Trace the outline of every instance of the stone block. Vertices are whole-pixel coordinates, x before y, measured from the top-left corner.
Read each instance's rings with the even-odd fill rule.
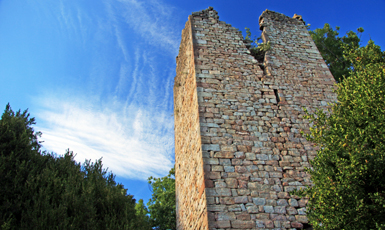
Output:
[[[232,145],[228,146],[230,145],[225,146],[227,145],[222,145],[221,147],[221,151],[226,151],[235,152],[237,151],[237,147],[234,145]]]
[[[273,206],[263,206],[263,208],[266,214],[267,213],[274,213],[274,209]]]
[[[256,156],[255,153],[250,152],[246,152],[248,153],[245,153],[246,159],[249,160],[256,160]]]
[[[219,196],[231,196],[231,190],[228,188],[215,188],[218,195]]]
[[[301,223],[308,223],[308,220],[306,216],[304,215],[297,215],[295,216],[296,220],[297,221]]]
[[[247,206],[246,208],[248,213],[253,214],[260,212],[259,211],[259,210],[258,206],[254,205],[250,206]]]
[[[264,228],[265,227],[264,222],[263,220],[256,220],[256,227],[260,228]]]
[[[251,220],[250,214],[245,212],[243,212],[241,213],[236,215],[237,220],[241,220],[246,221]]]
[[[235,167],[233,166],[224,166],[224,171],[227,172],[235,172]]]
[[[306,215],[306,208],[304,207],[302,208],[297,209],[299,215]]]
[[[292,198],[288,200],[290,201],[289,202],[290,206],[294,207],[298,207],[299,205],[297,200],[293,198]]]
[[[298,214],[297,209],[293,207],[287,207],[286,210],[289,215],[294,215]]]
[[[211,204],[213,205],[208,205],[207,208],[208,211],[212,211],[217,212],[223,211],[227,208],[225,207],[227,206],[223,205]]]
[[[303,228],[303,224],[298,222],[292,222],[291,225],[292,228],[301,229]]]
[[[236,221],[231,221],[231,226],[232,228],[241,229],[248,229],[255,228],[255,221],[250,221],[234,220]]]
[[[214,222],[214,226],[215,226],[220,229],[222,228],[223,229],[230,228],[231,226],[230,221],[226,220],[224,221],[216,221]]]
[[[280,214],[286,214],[286,208],[283,206],[275,206],[274,208],[274,212]]]
[[[277,205],[280,206],[288,206],[289,205],[286,199],[278,199],[277,201]]]
[[[238,212],[242,211],[241,206],[238,204],[234,204],[236,205],[231,205],[227,206],[228,211],[231,212]]]
[[[218,220],[222,221],[225,220],[236,220],[236,215],[232,212],[218,212],[217,215]]]
[[[202,146],[202,150],[205,151],[211,151],[209,150],[216,151],[220,151],[220,149],[219,144],[203,144]]]
[[[239,196],[234,198],[235,203],[243,203],[244,204],[248,202],[248,200],[247,196]]]
[[[205,164],[215,165],[219,164],[219,162],[217,158],[203,158]]]
[[[212,171],[221,172],[225,171],[224,170],[223,166],[219,165],[213,165],[212,167]]]
[[[209,197],[218,196],[218,194],[215,188],[205,188],[206,197],[207,196]]]
[[[244,166],[235,166],[235,172],[240,173],[246,173],[247,172],[247,168]]]
[[[222,152],[216,152],[214,155],[215,158],[226,158],[230,159],[234,157],[234,153],[232,152],[226,152],[220,151]]]

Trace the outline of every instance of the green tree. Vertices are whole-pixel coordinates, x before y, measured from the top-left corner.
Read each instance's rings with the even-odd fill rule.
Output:
[[[306,137],[310,141],[316,144],[319,148],[317,157],[311,162],[312,168],[306,170],[311,176],[314,185],[298,194],[309,198],[307,210],[309,220],[315,229],[385,229],[385,223],[385,54],[372,40],[365,47],[355,48],[345,44],[343,57],[346,62],[352,64],[346,79],[337,85],[338,102],[327,112],[318,110],[314,115],[307,114],[307,118],[313,125]]]
[[[40,133],[35,133],[32,127],[35,122],[26,111],[13,113],[8,103],[0,121],[0,229],[142,229],[142,222],[138,221],[135,208],[135,200],[132,195],[128,195],[122,184],[116,184],[114,175],[103,168],[101,159],[94,162],[87,161],[83,164],[77,163],[74,159],[74,154],[68,150],[64,156],[58,156],[41,151],[38,139]]]
[[[336,27],[334,31],[329,24],[326,23],[323,28],[319,28],[309,32],[312,38],[335,79],[337,82],[341,82],[344,78],[344,76],[348,76],[350,71],[352,67],[352,62],[344,58],[344,52],[346,49],[351,50],[358,49],[360,46],[360,37],[359,37],[364,30],[360,26],[357,30],[358,33],[351,31],[348,32],[342,37],[339,36],[339,32],[340,28]]]
[[[160,178],[149,177],[148,181],[152,188],[153,193],[151,198],[148,203],[148,208],[151,218],[151,223],[153,228],[160,230],[172,229],[172,230],[176,229],[176,208],[175,185],[175,168],[172,168],[167,176]]]
[[[31,127],[35,122],[34,118],[30,118],[27,111],[21,112],[20,110],[16,113],[12,111],[8,103],[0,121],[0,206],[0,226],[4,229],[11,229],[16,222],[21,220],[22,215],[25,205],[25,201],[29,201],[30,196],[25,193],[25,188],[30,172],[35,173],[36,169],[35,165],[39,167],[38,157],[40,153],[40,145],[37,139],[40,134],[35,132]]]
[[[143,199],[140,199],[136,204],[135,209],[136,211],[137,221],[139,224],[139,228],[136,229],[140,230],[145,230],[152,229],[151,226],[149,212],[143,201]]]

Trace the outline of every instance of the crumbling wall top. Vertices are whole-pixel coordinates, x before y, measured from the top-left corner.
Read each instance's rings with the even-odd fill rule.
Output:
[[[304,24],[304,23],[301,16],[295,14],[293,18],[291,18],[283,14],[266,9],[261,15],[259,18],[259,22],[260,28],[261,30],[269,24],[269,22],[275,21],[277,22],[289,24],[297,24],[299,25]]]
[[[193,11],[192,16],[199,16],[205,19],[209,19],[210,18],[218,20],[219,18],[218,13],[217,11],[212,8],[214,7],[210,7],[207,9],[196,12],[194,12]]]

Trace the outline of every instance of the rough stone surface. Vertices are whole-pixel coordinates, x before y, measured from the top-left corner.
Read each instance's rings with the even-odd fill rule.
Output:
[[[327,103],[336,101],[336,96],[332,91],[334,80],[301,20],[267,10],[263,12],[259,20],[263,41],[271,43],[271,48],[266,53],[262,64],[250,54],[243,41],[243,36],[239,30],[219,20],[217,12],[211,8],[193,14],[189,17],[182,34],[182,39],[177,60],[177,73],[174,88],[175,143],[177,215],[177,229],[276,229],[301,228],[307,221],[305,210],[307,200],[290,195],[288,192],[311,185],[309,175],[304,172],[304,167],[310,167],[308,160],[315,158],[316,149],[300,135],[300,131],[309,132],[309,123],[303,119],[303,107],[312,112],[318,108],[327,109]]]

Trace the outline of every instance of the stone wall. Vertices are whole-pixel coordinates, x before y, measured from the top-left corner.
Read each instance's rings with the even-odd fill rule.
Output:
[[[191,17],[190,17],[182,33],[182,39],[179,52],[177,59],[177,74],[174,85],[174,106],[175,128],[175,152],[177,153],[175,157],[176,193],[177,215],[177,229],[208,229],[207,208],[206,195],[204,192],[204,178],[203,165],[202,146],[200,132],[196,76],[194,59],[194,55],[192,34]]]
[[[190,15],[182,34],[182,40],[177,61],[177,74],[174,87],[175,101],[175,117],[177,221],[178,229],[244,229],[301,228],[306,226],[306,200],[290,195],[289,192],[310,184],[310,178],[304,171],[304,167],[309,167],[308,160],[314,158],[316,151],[300,134],[300,130],[309,131],[309,125],[303,118],[303,106],[312,111],[318,108],[327,108],[327,103],[336,101],[336,96],[332,91],[334,80],[306,29],[302,21],[268,10],[264,11],[259,20],[264,42],[270,41],[271,48],[265,55],[263,70],[245,46],[241,32],[225,22],[220,21],[216,11],[210,8]]]

